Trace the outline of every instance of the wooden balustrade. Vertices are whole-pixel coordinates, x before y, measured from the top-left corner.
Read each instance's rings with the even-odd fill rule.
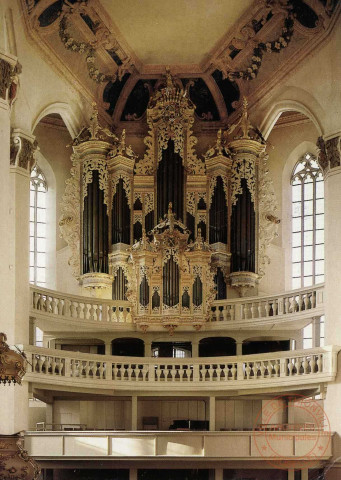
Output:
[[[28,346],[24,350],[32,369],[27,375],[27,379],[31,381],[35,380],[48,379],[52,382],[62,377],[64,381],[81,382],[101,382],[119,385],[135,383],[140,385],[144,388],[167,384],[168,389],[183,383],[195,384],[210,387],[215,384],[237,386],[266,382],[291,382],[293,378],[303,383],[307,377],[307,383],[334,380],[336,373],[336,358],[339,347],[323,347],[306,350],[279,352],[264,354],[228,357],[178,359],[170,358],[120,357],[85,354]]]
[[[44,289],[39,287],[31,286],[31,311],[37,313],[43,313],[52,316],[56,316],[61,318],[100,323],[132,323],[131,305],[126,301],[117,301],[105,300],[59,293],[52,290]]]
[[[210,323],[226,322],[231,327],[238,324],[245,324],[249,321],[256,321],[260,326],[264,323],[273,322],[276,318],[279,322],[294,318],[321,315],[325,312],[323,300],[324,292],[324,283],[313,287],[295,290],[278,295],[271,296],[253,297],[214,301],[209,319]],[[59,293],[52,290],[31,286],[31,315],[43,318],[52,318],[80,323],[89,324],[125,326],[133,323],[133,317],[130,303],[126,301],[105,300]]]
[[[244,298],[240,299],[215,301],[211,309],[210,322],[233,322],[257,319],[265,319],[269,317],[277,317],[281,316],[293,317],[302,312],[306,313],[323,314],[324,302],[323,304],[324,284],[314,285],[316,286],[290,291],[280,295]]]

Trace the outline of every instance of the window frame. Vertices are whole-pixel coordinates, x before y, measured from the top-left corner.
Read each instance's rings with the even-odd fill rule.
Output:
[[[292,288],[302,288],[311,286],[316,283],[316,277],[320,277],[317,283],[322,283],[324,280],[324,263],[325,259],[324,244],[324,188],[323,191],[323,196],[318,196],[317,188],[317,184],[322,182],[324,187],[324,181],[322,169],[318,165],[316,157],[311,152],[305,152],[296,163],[292,171],[290,184],[291,182],[291,282]],[[299,186],[299,200],[294,198],[294,188]],[[323,245],[323,255],[321,257],[317,253],[317,246]],[[323,206],[322,211],[317,211],[318,201],[323,199]],[[323,228],[317,228],[317,220],[323,218]],[[307,198],[307,191],[310,184],[312,185],[312,196]],[[308,206],[309,201],[312,205],[311,213],[306,214],[305,210]],[[317,232],[322,232],[323,241],[317,241]],[[317,273],[318,261],[322,266],[323,273]],[[294,260],[294,255],[295,249],[297,249],[300,260]],[[294,213],[295,204],[299,204],[299,215]],[[311,216],[311,228],[307,229],[307,223]],[[295,265],[299,265],[298,274],[294,274]],[[306,252],[310,246],[311,252],[311,259]],[[299,223],[299,230],[295,229],[295,224]],[[299,241],[296,246],[294,234]],[[311,273],[307,270],[311,266]],[[308,183],[307,179],[312,179]],[[295,222],[296,218],[300,222]],[[311,241],[307,241],[310,236]]]
[[[30,282],[39,286],[46,286],[47,281],[46,274],[47,270],[46,266],[47,262],[47,226],[46,213],[47,209],[46,205],[47,201],[47,197],[45,197],[45,206],[43,207],[38,205],[38,193],[42,193],[46,194],[48,190],[48,187],[45,175],[39,166],[36,163],[31,172],[30,179],[30,253],[30,260],[29,264],[30,272]],[[38,252],[38,238],[45,239],[45,252]],[[45,255],[45,267],[38,266],[38,253]],[[45,273],[45,281],[38,281],[38,269],[44,269]],[[38,221],[38,209],[45,210],[45,221]],[[38,224],[44,225],[44,236],[38,236]],[[31,208],[33,208],[33,221],[31,218]],[[33,237],[33,250],[31,250],[31,240]],[[31,263],[31,255],[33,252],[33,266]],[[33,224],[33,234],[31,234],[31,224]],[[33,280],[31,277],[31,270],[33,267]],[[33,191],[33,205],[31,199],[31,194]],[[45,190],[41,190],[42,187]]]

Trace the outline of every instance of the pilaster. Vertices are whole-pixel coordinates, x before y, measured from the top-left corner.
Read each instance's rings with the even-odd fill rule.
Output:
[[[11,107],[16,97],[18,84],[18,76],[20,68],[17,58],[0,51],[0,158],[1,179],[0,184],[1,197],[0,208],[0,259],[1,263],[0,284],[1,288],[0,303],[0,330],[7,334],[9,345],[20,345],[29,341],[28,293],[28,246],[29,240],[28,236],[29,228],[28,220],[29,204],[29,188],[26,197],[24,193],[19,207],[16,201],[19,186],[13,183],[13,176],[10,169],[10,119]],[[22,387],[16,388],[12,385],[2,390],[1,394],[0,427],[0,434],[13,434],[27,428],[28,416],[28,385],[24,378]],[[20,207],[27,208],[26,220],[20,227],[20,239],[19,235],[17,215],[21,216]],[[26,286],[22,292],[17,288],[20,282]],[[25,172],[23,183],[30,184]],[[24,278],[19,279],[22,273]]]
[[[325,196],[325,308],[325,344],[341,345],[341,303],[340,286],[341,258],[341,214],[341,147],[340,143],[341,137],[341,130],[336,134],[334,129],[333,134],[328,134],[318,139],[317,145],[319,149],[319,163],[324,172]],[[333,448],[334,458],[338,459],[341,455],[341,420],[338,406],[341,401],[341,358],[339,355],[337,376],[334,383],[329,385],[324,403],[324,408],[333,430],[338,434],[334,436]]]

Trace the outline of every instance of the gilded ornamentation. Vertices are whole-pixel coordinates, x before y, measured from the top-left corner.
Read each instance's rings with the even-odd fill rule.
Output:
[[[10,162],[11,166],[16,166],[30,171],[32,169],[35,162],[35,152],[37,149],[37,141],[32,142],[26,138],[19,135],[15,135],[11,137]]]
[[[135,173],[138,175],[152,175],[154,172],[154,144],[155,146],[154,135],[151,129],[148,134],[144,139],[144,143],[146,146],[146,152],[143,158],[136,163],[135,168]]]
[[[220,156],[224,155],[225,147],[226,142],[222,135],[222,131],[220,128],[218,131],[216,144],[212,147],[207,150],[207,151],[204,155],[205,160],[216,157],[216,156]]]
[[[110,129],[106,127],[102,127],[99,123],[98,116],[98,110],[97,105],[94,101],[92,104],[92,113],[90,117],[90,127],[83,127],[79,133],[73,141],[73,145],[75,146],[87,141],[92,140],[103,140],[113,139],[114,142],[119,142],[118,138]]]
[[[278,234],[278,228],[279,220],[276,215],[276,212],[278,208],[277,200],[274,191],[273,183],[269,175],[269,171],[267,165],[268,155],[265,153],[260,156],[259,169],[259,198],[258,210],[259,216],[259,228],[258,263],[258,270],[259,278],[264,277],[266,265],[270,263],[270,259],[266,253],[268,247],[272,241]]]
[[[80,176],[80,163],[77,154],[72,154],[71,159],[73,165],[71,169],[71,177],[66,180],[66,187],[61,204],[61,212],[62,212],[59,223],[59,226],[62,238],[66,241],[71,251],[71,255],[68,262],[72,269],[73,275],[77,277],[80,275],[80,203],[81,199],[80,192],[80,184],[79,180]],[[84,200],[82,204],[84,205]]]
[[[194,274],[193,282],[197,276],[198,277],[199,277],[201,281],[203,277],[203,266],[201,265],[194,265],[193,268],[193,276]]]
[[[226,203],[228,202],[228,180],[227,176],[218,174],[211,176],[209,182],[209,208],[211,205],[213,196],[215,187],[216,187],[217,181],[218,176],[222,179],[224,188]]]
[[[154,210],[154,194],[153,192],[149,192],[144,195],[144,209],[145,215],[146,215],[152,211]]]
[[[133,222],[134,224],[138,222],[142,224],[142,219],[143,221],[142,214],[143,213],[135,213],[134,211]]]
[[[255,202],[256,192],[256,183],[255,179],[256,173],[255,168],[254,161],[246,156],[243,158],[235,158],[232,165],[231,176],[231,201],[232,205],[236,205],[237,201],[237,195],[242,194],[241,180],[246,179],[248,188],[250,192],[251,196],[253,202]]]
[[[129,176],[124,173],[120,173],[115,175],[111,178],[111,197],[112,199],[116,192],[117,184],[118,184],[120,179],[124,180],[123,181],[123,187],[127,198],[128,204],[130,209],[132,209],[131,187],[131,180]]]
[[[191,215],[195,216],[196,206],[195,192],[187,192],[186,211],[190,213]]]
[[[206,213],[199,213],[197,219],[198,219],[198,223],[202,222],[206,224],[207,222],[207,218]]]
[[[82,196],[83,194],[82,202],[82,206],[84,210],[84,200],[87,195],[87,185],[93,182],[93,171],[96,170],[98,171],[99,179],[99,187],[104,193],[104,202],[109,209],[109,197],[108,178],[108,174],[107,165],[106,161],[97,157],[91,157],[84,160],[83,164],[82,179]]]
[[[27,452],[23,447],[23,439],[17,434],[14,435],[2,436],[2,438],[7,440],[0,443],[0,476],[1,480],[37,480],[40,476],[41,472],[39,466],[33,458],[29,457]]]
[[[145,140],[147,150],[144,157],[136,166],[136,173],[142,175],[150,175],[157,167],[157,163],[161,161],[162,157],[162,151],[167,149],[169,140],[174,140],[174,149],[181,157],[185,167],[190,174],[205,174],[205,165],[196,155],[194,149],[197,140],[192,134],[191,128],[194,122],[194,112],[195,108],[189,97],[188,91],[192,83],[187,84],[186,89],[181,88],[175,82],[167,68],[165,81],[150,99],[147,111],[147,121],[149,128],[149,133]],[[156,156],[156,162],[154,162],[154,156]]]
[[[121,135],[121,137],[116,145],[114,145],[113,149],[110,153],[110,157],[123,156],[135,160],[139,157],[138,156],[133,150],[131,146],[132,145],[126,145],[126,133],[124,128]]]
[[[6,334],[0,332],[0,383],[6,384],[15,383],[21,384],[21,381],[26,372],[27,364],[26,358],[23,354],[10,349],[10,348],[6,342],[7,338]]]

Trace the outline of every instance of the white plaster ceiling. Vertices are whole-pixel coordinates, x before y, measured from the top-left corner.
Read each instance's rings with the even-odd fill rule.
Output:
[[[216,44],[228,31],[253,2],[253,0],[100,0],[115,25],[121,33],[130,47],[143,64],[165,65],[180,64],[198,64],[203,60]]]

